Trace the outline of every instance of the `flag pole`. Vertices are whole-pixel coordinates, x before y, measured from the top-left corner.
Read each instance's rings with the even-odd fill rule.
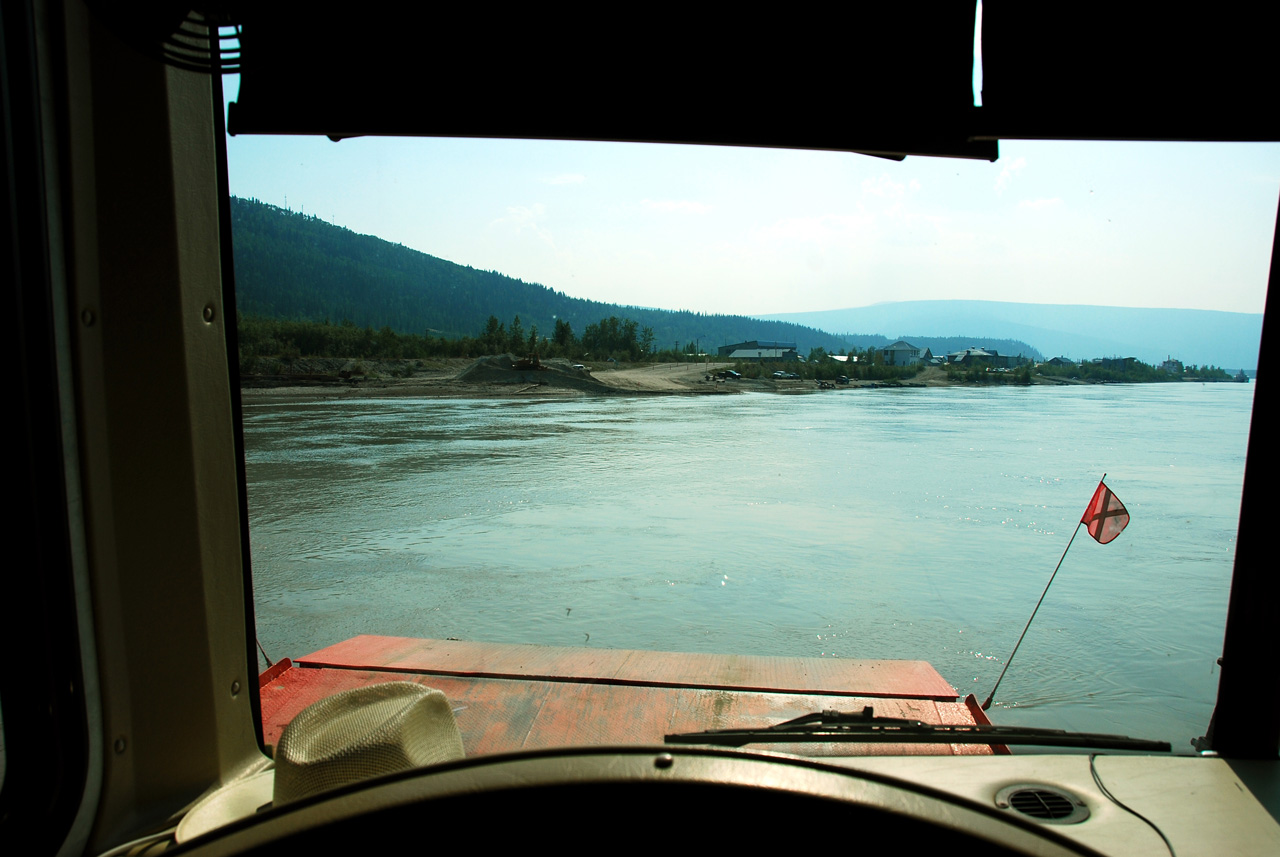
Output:
[[[997,680],[991,692],[981,706],[983,711],[989,710],[996,692],[1037,612],[1056,576],[1066,555],[1079,531],[1080,525],[1085,522],[1081,519],[1075,529],[1033,611]],[[1105,483],[1105,472],[1099,484]]]

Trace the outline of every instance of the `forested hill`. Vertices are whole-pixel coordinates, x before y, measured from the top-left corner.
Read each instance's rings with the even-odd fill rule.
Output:
[[[699,341],[703,348],[753,339],[795,341],[802,355],[819,346],[835,354],[852,345],[867,347],[864,339],[882,343],[883,337],[841,337],[794,323],[620,306],[573,298],[544,286],[449,262],[412,249],[257,201],[233,197],[231,203],[237,302],[242,315],[336,323],[348,321],[362,327],[389,327],[398,332],[451,338],[479,335],[491,315],[508,323],[518,314],[526,331],[535,324],[541,335],[550,336],[558,319],[569,322],[575,334],[611,315],[630,319],[653,330],[655,343],[662,347]]]

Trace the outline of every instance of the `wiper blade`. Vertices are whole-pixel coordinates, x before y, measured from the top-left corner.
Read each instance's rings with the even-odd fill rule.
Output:
[[[757,729],[728,729],[666,735],[664,739],[667,744],[707,744],[734,747],[757,743],[925,743],[1032,745],[1157,752],[1170,752],[1170,743],[1110,734],[1069,732],[1064,730],[1028,727],[985,725],[942,725],[907,719],[875,716],[872,707],[867,706],[860,712],[842,712],[831,710],[809,714],[771,726]]]

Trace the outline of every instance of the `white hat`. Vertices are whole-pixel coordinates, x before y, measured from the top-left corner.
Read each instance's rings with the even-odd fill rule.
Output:
[[[409,682],[391,682],[352,689],[316,702],[299,713],[284,730],[275,751],[275,767],[230,782],[196,804],[178,826],[175,837],[180,843],[269,807],[281,805],[365,779],[464,758],[462,740],[448,700],[441,691]]]

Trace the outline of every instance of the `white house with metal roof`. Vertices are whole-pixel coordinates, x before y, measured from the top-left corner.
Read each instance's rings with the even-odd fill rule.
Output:
[[[909,366],[921,361],[920,349],[903,340],[899,340],[879,350],[886,366]]]

